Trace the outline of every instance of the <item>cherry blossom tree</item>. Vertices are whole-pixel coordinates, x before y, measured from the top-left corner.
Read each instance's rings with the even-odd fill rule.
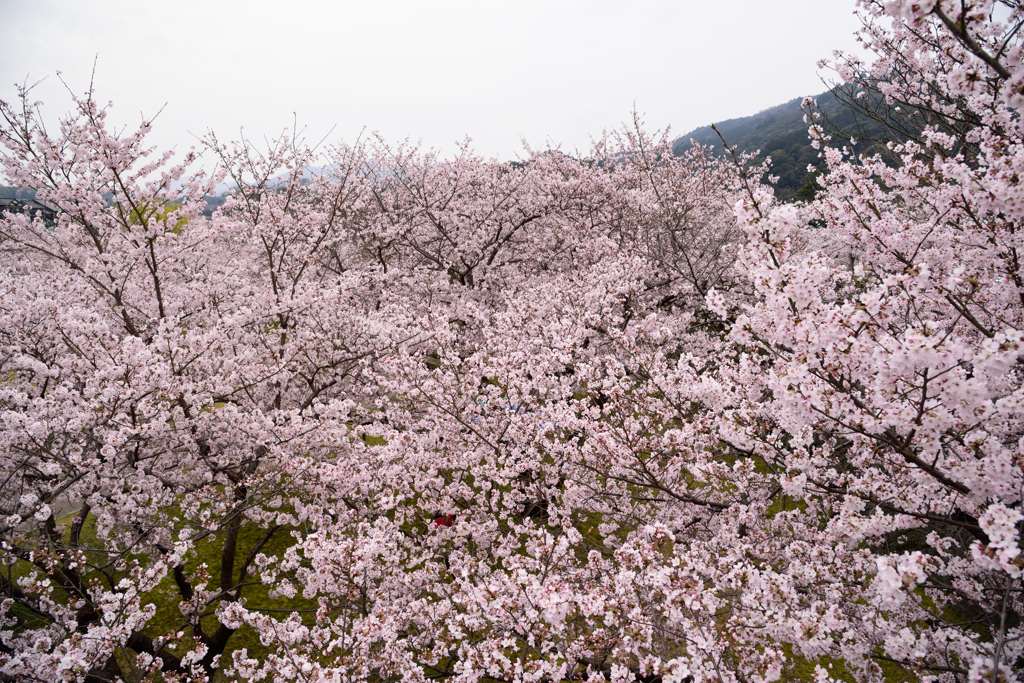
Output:
[[[786,501],[771,517],[779,538],[765,537],[756,554],[772,565],[751,565],[745,586],[751,606],[769,603],[768,593],[785,590],[791,598],[750,621],[811,658],[825,654],[860,669],[859,677],[883,677],[877,663],[893,663],[922,676],[962,680],[1017,680],[1021,654],[1020,550],[1022,482],[1020,392],[1021,281],[1017,256],[1019,226],[1017,165],[1021,143],[1016,74],[1020,71],[1019,6],[1003,6],[1008,19],[1001,22],[992,3],[862,3],[865,45],[878,56],[870,68],[841,55],[836,67],[842,78],[883,95],[896,112],[901,105],[920,134],[890,148],[898,162],[854,155],[854,148],[822,148],[828,166],[814,210],[829,238],[838,240],[856,260],[852,269],[820,252],[793,249],[794,241],[806,229],[795,206],[776,206],[756,188],[738,211],[750,239],[738,262],[758,290],[754,305],[719,312],[733,316],[730,337],[743,362],[729,369],[731,393],[717,400],[721,416],[716,426],[732,453],[770,472]],[[812,135],[827,144],[828,132],[812,121]]]
[[[217,179],[185,176],[191,154],[178,166],[144,146],[149,121],[132,134],[109,133],[104,109],[88,94],[62,122],[59,136],[49,135],[24,91],[20,110],[4,105],[6,170],[17,184],[31,187],[61,210],[55,227],[12,215],[0,227],[4,248],[3,310],[4,559],[9,571],[4,580],[4,672],[17,678],[107,680],[122,676],[137,677],[152,668],[191,677],[212,675],[235,629],[201,619],[219,604],[243,599],[257,551],[301,515],[286,495],[299,480],[284,481],[279,460],[293,452],[314,455],[319,443],[344,444],[354,404],[349,392],[372,352],[416,333],[399,313],[381,321],[350,300],[361,291],[369,297],[374,284],[358,274],[339,273],[329,255],[346,212],[358,210],[360,186],[320,182],[303,187],[294,173],[284,182],[270,176],[276,171],[301,169],[307,153],[284,137],[260,159],[248,146],[217,148],[235,176],[250,179],[213,223],[201,219],[202,197]],[[181,600],[180,628],[153,638],[143,628],[154,612],[142,599],[168,576]],[[186,570],[200,542],[218,546],[219,576],[202,567]],[[244,524],[260,528],[256,542],[242,552],[238,532]],[[68,530],[59,526],[57,517],[77,510]],[[96,541],[87,543],[82,530],[90,524]]]

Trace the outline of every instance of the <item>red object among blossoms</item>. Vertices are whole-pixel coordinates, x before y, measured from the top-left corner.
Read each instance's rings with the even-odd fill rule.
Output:
[[[444,527],[452,527],[455,519],[455,514],[448,514],[446,515],[441,515],[437,516],[433,519],[433,523],[435,528]]]

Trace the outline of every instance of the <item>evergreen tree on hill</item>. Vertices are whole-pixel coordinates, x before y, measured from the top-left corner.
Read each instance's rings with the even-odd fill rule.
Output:
[[[769,108],[750,116],[732,119],[714,124],[728,144],[741,152],[758,152],[756,163],[771,157],[770,175],[777,176],[776,193],[780,199],[809,199],[814,195],[814,179],[818,172],[809,172],[808,167],[820,167],[819,151],[812,147],[804,117],[803,98],[796,98],[785,103]],[[850,138],[858,141],[858,153],[872,153],[884,151],[886,141],[892,138],[891,128],[881,125],[872,113],[879,105],[879,98],[873,97],[868,101],[857,101],[854,94],[845,86],[840,85],[813,98],[817,104],[816,111],[821,114],[827,129],[834,135],[833,144],[846,144]],[[672,152],[679,157],[692,147],[694,143],[722,148],[722,139],[709,125],[697,128],[675,140]]]

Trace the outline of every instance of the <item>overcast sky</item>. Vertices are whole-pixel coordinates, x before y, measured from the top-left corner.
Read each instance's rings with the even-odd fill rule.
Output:
[[[242,126],[248,138],[278,132],[298,118],[312,139],[334,129],[333,138],[352,140],[364,129],[378,131],[390,140],[410,137],[448,153],[468,134],[481,154],[515,157],[524,139],[534,146],[556,144],[567,150],[588,149],[590,137],[627,119],[635,103],[650,128],[671,125],[676,136],[714,121],[748,115],[793,98],[823,91],[816,62],[836,49],[855,49],[854,0],[545,0],[344,0],[324,1],[280,0],[0,0],[0,99],[11,101],[14,83],[48,77],[35,93],[55,116],[70,105],[56,73],[77,93],[86,90],[95,58],[97,99],[115,101],[116,120],[134,123],[164,107],[150,140],[184,149],[209,128],[226,138],[235,137]]]

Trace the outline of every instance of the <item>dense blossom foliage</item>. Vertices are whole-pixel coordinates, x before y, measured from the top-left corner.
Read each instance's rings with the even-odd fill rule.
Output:
[[[828,166],[813,202],[780,204],[748,158],[697,147],[676,159],[668,137],[647,135],[638,119],[582,157],[528,149],[516,163],[482,159],[466,143],[453,158],[376,139],[314,150],[287,134],[262,149],[248,142],[203,141],[221,171],[208,177],[145,146],[150,121],[130,133],[113,131],[89,92],[51,133],[25,90],[17,106],[1,105],[4,174],[59,210],[54,224],[17,214],[0,217],[0,670],[5,680],[500,681],[699,681],[854,680],[1018,681],[1024,661],[1024,510],[1024,195],[1022,9],[1016,3],[860,0],[870,64],[838,54],[836,72],[905,124],[883,160],[834,143],[808,102],[809,128]],[[211,219],[203,218],[203,196],[226,177],[236,189]]]

